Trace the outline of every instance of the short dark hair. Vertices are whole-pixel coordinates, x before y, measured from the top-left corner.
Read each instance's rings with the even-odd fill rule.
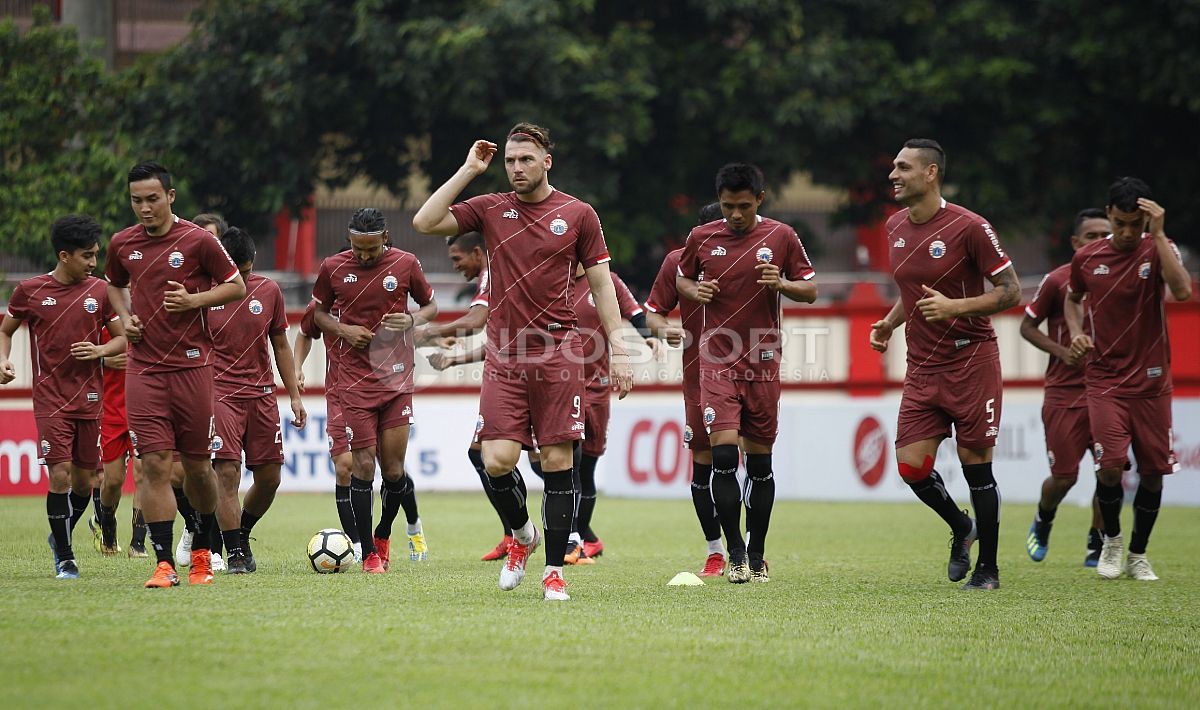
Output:
[[[128,173],[128,182],[131,183],[149,179],[158,179],[164,190],[165,191],[172,189],[172,179],[168,170],[162,165],[155,161],[144,161],[133,166]]]
[[[1114,207],[1123,212],[1134,212],[1140,209],[1137,203],[1138,198],[1152,199],[1152,193],[1150,188],[1142,179],[1127,176],[1119,178],[1110,186],[1107,207]]]
[[[50,231],[51,241],[56,255],[63,251],[71,253],[77,250],[90,248],[99,244],[101,233],[101,229],[98,223],[88,215],[66,215],[56,220],[52,225]]]
[[[355,232],[369,233],[383,231],[387,229],[387,223],[386,219],[381,211],[375,208],[361,208],[353,214],[348,224],[348,229]]]
[[[762,171],[755,165],[747,163],[731,163],[722,167],[717,173],[715,183],[718,196],[722,191],[738,192],[744,190],[749,190],[756,196],[762,193],[764,189],[764,179]]]
[[[947,159],[945,151],[936,140],[923,138],[908,139],[902,147],[920,151],[926,165],[936,164],[938,168],[938,183],[943,184],[947,169]]]
[[[548,129],[529,122],[520,122],[513,126],[508,133],[507,140],[521,142],[532,142],[543,149],[548,151],[554,147],[554,144],[550,137],[550,133]]]
[[[719,202],[712,202],[705,205],[699,210],[698,219],[698,224],[705,224],[723,218],[723,214],[721,210]]]
[[[201,228],[205,228],[211,225],[216,225],[218,235],[222,235],[225,231],[229,229],[229,225],[221,215],[214,213],[202,213],[195,216],[191,221]]]
[[[447,247],[453,246],[464,252],[469,253],[476,248],[485,249],[483,236],[480,232],[474,231],[470,231],[454,236],[448,237],[446,240]]]
[[[222,244],[232,261],[239,267],[246,263],[254,262],[256,255],[256,246],[251,236],[240,228],[234,226],[226,228],[221,234],[220,239]]]
[[[1107,219],[1107,214],[1105,210],[1100,208],[1085,208],[1077,213],[1074,219],[1072,233],[1074,235],[1078,235],[1081,227],[1084,222],[1089,219]]]

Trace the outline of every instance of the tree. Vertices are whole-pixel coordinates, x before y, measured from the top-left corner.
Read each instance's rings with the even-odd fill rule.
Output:
[[[83,56],[72,29],[52,27],[48,10],[38,5],[33,26],[23,36],[10,19],[0,22],[0,127],[0,246],[6,253],[28,258],[38,269],[56,262],[49,244],[49,225],[58,217],[68,213],[90,214],[110,233],[124,225],[130,214],[123,177],[128,169],[121,150],[124,141],[114,128],[119,89],[100,61]]]

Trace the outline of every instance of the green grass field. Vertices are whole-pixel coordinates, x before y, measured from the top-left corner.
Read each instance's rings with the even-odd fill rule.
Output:
[[[1066,507],[1059,514],[1048,560],[1034,565],[1022,550],[1032,506],[1005,506],[1000,558],[1002,590],[968,594],[945,580],[947,532],[931,512],[917,505],[777,503],[768,548],[772,583],[736,586],[719,579],[702,587],[666,587],[673,573],[699,567],[705,550],[689,503],[601,499],[594,525],[609,548],[596,566],[567,569],[571,602],[551,604],[540,599],[541,551],[524,585],[506,594],[495,585],[499,565],[477,560],[499,537],[497,524],[482,495],[426,494],[420,500],[432,558],[419,566],[398,558],[387,576],[317,575],[308,570],[303,546],[318,528],[337,525],[331,496],[283,495],[256,531],[259,573],[242,577],[219,575],[212,587],[143,590],[152,561],[100,558],[81,522],[76,547],[84,579],[72,582],[53,580],[42,498],[0,499],[0,679],[8,707],[544,707],[633,707],[1094,706],[1195,707],[1200,688],[1200,511],[1164,507],[1149,552],[1161,582],[1104,581],[1081,565],[1088,512]],[[121,508],[121,544],[128,540],[128,509]]]

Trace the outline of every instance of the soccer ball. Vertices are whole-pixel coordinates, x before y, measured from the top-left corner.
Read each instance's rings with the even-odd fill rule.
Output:
[[[320,530],[310,539],[307,549],[308,559],[313,569],[319,573],[335,573],[345,571],[354,560],[351,540],[345,533],[337,529],[330,528]]]

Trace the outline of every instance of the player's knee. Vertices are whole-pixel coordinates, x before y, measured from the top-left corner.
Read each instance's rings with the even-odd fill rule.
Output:
[[[51,492],[56,493],[66,493],[72,486],[72,479],[69,462],[60,463],[48,466],[48,484]]]
[[[922,481],[929,477],[933,471],[934,467],[934,458],[930,455],[926,455],[922,463],[917,467],[905,462],[898,462],[898,470],[901,477],[906,483],[911,485]]]
[[[1107,486],[1113,486],[1121,484],[1123,470],[1119,467],[1108,467],[1097,470],[1097,478],[1100,484]]]
[[[264,492],[273,494],[279,487],[281,483],[281,465],[277,464],[267,464],[256,467],[253,471],[253,481],[255,486]]]
[[[515,467],[517,462],[516,458],[510,458],[493,454],[485,454],[483,458],[485,469],[488,475],[493,477],[502,476],[512,471]]]
[[[1163,487],[1163,476],[1159,474],[1143,474],[1140,476],[1139,487],[1144,488],[1148,491],[1153,492],[1160,492]]]
[[[738,466],[738,446],[730,444],[716,445],[712,449],[712,459],[713,473],[716,475],[731,475],[735,474]]]
[[[754,481],[761,482],[769,480],[773,478],[772,456],[769,452],[765,454],[746,454],[746,464],[747,476]]]

